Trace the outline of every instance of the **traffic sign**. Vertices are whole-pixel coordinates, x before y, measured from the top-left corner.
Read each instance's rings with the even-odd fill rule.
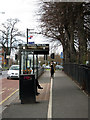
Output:
[[[63,58],[63,52],[61,52],[60,57],[62,60]]]
[[[35,42],[28,42],[28,44],[35,44]]]

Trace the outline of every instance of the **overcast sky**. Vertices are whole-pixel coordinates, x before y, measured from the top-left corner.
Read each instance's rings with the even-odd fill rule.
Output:
[[[36,13],[37,13],[40,7],[38,3],[39,3],[39,0],[0,0],[0,24],[5,22],[7,20],[5,19],[14,18],[18,18],[20,21],[18,25],[18,28],[23,31],[24,31],[25,33],[27,28],[32,29],[32,28],[37,29],[36,26],[38,26],[38,23],[35,21],[37,21],[37,17]],[[33,39],[32,38],[32,42],[34,39],[35,43],[43,43],[44,38],[40,35],[35,35]],[[1,14],[1,12],[5,12],[5,14]],[[62,51],[61,47],[60,49],[59,47],[59,51]],[[46,41],[45,43],[47,43]]]
[[[37,3],[38,0],[0,0],[0,12],[5,12],[5,14],[0,14],[1,17],[0,18],[1,19],[0,22],[0,23],[6,21],[6,19],[11,18],[18,18],[20,21],[19,25],[20,23],[20,26],[19,27],[23,29],[34,27],[36,23],[35,18],[36,20],[35,13],[39,7]]]

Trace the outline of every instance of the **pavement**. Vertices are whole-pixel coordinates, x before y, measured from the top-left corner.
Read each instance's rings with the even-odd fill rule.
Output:
[[[45,120],[50,119],[50,118],[54,120],[54,119],[65,120],[89,120],[88,117],[88,98],[87,94],[86,94],[79,88],[77,84],[73,81],[62,71],[57,71],[56,70],[54,79],[51,79],[50,81],[50,73],[51,72],[47,71],[39,78],[39,81],[41,85],[44,89],[42,90],[38,90],[39,93],[40,91],[40,95],[36,97],[36,101],[38,102],[31,104],[21,104],[21,101],[19,100],[19,96],[17,91],[17,96],[15,93],[15,99],[13,99],[11,103],[7,105],[7,107],[3,110],[2,115],[2,120],[30,120],[28,119],[33,120],[31,119],[40,120],[38,119]]]

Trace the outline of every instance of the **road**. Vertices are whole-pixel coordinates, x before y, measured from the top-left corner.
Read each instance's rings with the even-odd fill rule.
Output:
[[[3,71],[2,74],[2,76],[0,76],[0,89],[1,87],[0,92],[0,98],[3,98],[1,99],[0,100],[0,104],[2,104],[8,97],[9,96],[19,88],[19,80],[15,80],[9,79],[11,80],[7,79],[7,71]]]

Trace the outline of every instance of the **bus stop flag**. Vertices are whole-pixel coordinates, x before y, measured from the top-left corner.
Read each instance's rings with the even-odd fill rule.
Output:
[[[33,36],[28,36],[28,39],[32,39]]]

